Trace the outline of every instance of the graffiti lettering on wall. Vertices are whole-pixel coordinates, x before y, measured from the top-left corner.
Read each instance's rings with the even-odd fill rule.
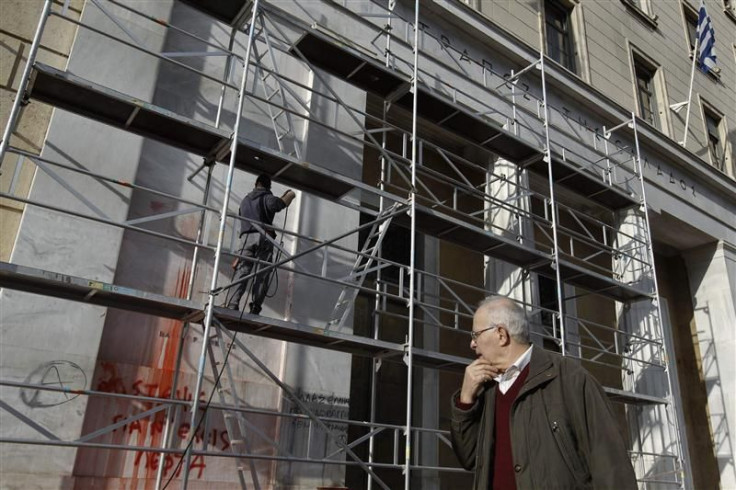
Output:
[[[113,434],[119,430],[128,435],[141,434],[154,438],[158,435],[163,433],[164,425],[163,420],[157,419],[152,422],[137,420],[124,425],[119,429],[113,430]],[[207,443],[217,449],[226,450],[230,447],[230,442],[226,430],[213,429],[209,431]],[[186,440],[189,435],[191,427],[190,423],[181,423],[176,430],[176,435],[182,440]],[[119,413],[112,417],[112,424],[122,421],[130,415]],[[200,444],[203,440],[202,428],[199,428],[195,434],[195,443]]]
[[[113,431],[113,433],[120,432],[130,437],[143,438],[154,441],[163,435],[164,423],[161,417],[157,417],[155,421],[138,420],[132,421]],[[213,449],[224,451],[230,449],[230,442],[228,434],[225,429],[214,428],[207,434],[207,444]],[[142,467],[148,470],[157,470],[160,462],[160,457],[159,453],[138,452],[134,460],[134,467]],[[177,468],[176,477],[180,474],[182,466],[178,464],[182,456],[177,454],[167,454],[164,459],[164,477],[173,468]],[[197,470],[194,474],[198,479],[202,477],[203,472],[207,465],[203,456],[199,455],[193,457],[190,466],[190,471]],[[191,424],[186,423],[180,423],[176,430],[176,436],[182,441],[186,441],[190,434]],[[203,440],[203,431],[200,427],[194,435],[195,444],[201,444]],[[129,415],[119,413],[112,417],[113,424],[125,419]]]
[[[160,459],[160,453],[138,452],[134,462],[134,466],[139,467],[143,462],[143,467],[148,470],[158,470]],[[164,458],[164,466],[163,477],[168,477],[169,470],[176,469],[175,478],[180,476],[184,465],[179,463],[184,455],[178,455],[166,454]],[[189,467],[190,471],[190,476],[201,479],[206,466],[203,455],[196,455],[192,457]]]
[[[96,386],[96,390],[100,391],[138,396],[144,396],[164,398],[169,398],[171,395],[171,388],[170,383],[152,383],[140,378],[128,383],[124,381],[123,377],[119,374],[115,365],[107,362],[102,362],[100,366],[103,373],[98,378]],[[192,401],[194,396],[187,385],[176,389],[175,398],[179,400]],[[200,400],[204,399],[206,395],[203,389],[198,396]]]
[[[122,373],[117,364],[109,362],[100,362],[94,385],[95,389],[99,391],[138,396],[164,398],[171,398],[171,376],[161,372],[144,377],[134,377],[127,373]],[[144,441],[153,446],[160,445],[165,427],[165,412],[159,412],[149,418],[130,421],[111,431],[111,437],[116,438],[132,439],[134,445],[140,445]],[[162,458],[159,453],[138,451],[133,461],[133,468],[155,471],[163,464],[164,475],[168,477],[172,471],[176,471],[174,477],[179,477],[183,467],[180,463],[182,456],[178,454],[167,454]],[[105,403],[101,408],[100,421],[107,425],[117,424],[138,412],[141,408],[146,409],[154,405],[147,402],[135,402],[130,409],[121,408],[121,404],[127,407],[130,402],[126,400],[118,400],[117,404]],[[230,440],[220,416],[219,421],[210,419],[206,436],[209,449],[224,451],[230,449]],[[202,478],[207,465],[206,458],[200,454],[192,458],[190,465],[191,477]],[[191,434],[191,425],[187,422],[181,422],[173,428],[175,440],[187,441]],[[193,401],[193,392],[189,386],[185,385],[177,388],[174,397],[179,400]],[[195,444],[203,443],[204,432],[201,426],[194,434]],[[207,398],[203,389],[198,396],[201,401]],[[189,411],[189,406],[182,406],[182,413]],[[150,382],[151,378],[164,380],[157,382]],[[177,447],[176,441],[172,447]]]
[[[25,383],[64,389],[69,390],[84,390],[87,386],[87,379],[86,375],[80,366],[73,362],[65,360],[54,360],[40,365],[27,376]],[[45,391],[36,389],[23,388],[20,393],[22,401],[27,405],[34,408],[51,407],[66,403],[80,395],[68,392]]]

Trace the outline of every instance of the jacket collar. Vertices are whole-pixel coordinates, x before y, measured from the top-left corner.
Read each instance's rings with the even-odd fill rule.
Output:
[[[251,199],[255,199],[265,194],[272,194],[270,190],[263,188],[254,188],[247,196]]]
[[[526,380],[517,397],[517,399],[521,398],[527,393],[548,382],[554,379],[558,376],[558,372],[553,361],[553,354],[535,345],[532,350],[530,362],[528,363],[529,373]],[[486,388],[487,402],[490,402],[490,406],[493,406],[495,402],[495,395],[498,384],[495,381]]]
[[[537,387],[550,381],[558,376],[557,370],[555,370],[552,356],[554,355],[535,345],[532,350],[531,359],[529,363],[529,373],[526,381],[518,397],[522,396],[523,394],[536,388]]]

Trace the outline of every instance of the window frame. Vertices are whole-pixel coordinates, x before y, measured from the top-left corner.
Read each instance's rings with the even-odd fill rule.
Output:
[[[692,6],[685,2],[681,2],[684,22],[686,47],[690,59],[695,56],[694,52],[698,18],[698,13]]]
[[[634,98],[635,111],[640,118],[655,129],[661,132],[666,136],[670,137],[671,125],[669,118],[669,113],[665,109],[665,101],[667,100],[666,85],[664,78],[664,73],[660,64],[650,57],[627,40],[627,44],[629,49],[630,67],[630,73]],[[651,74],[652,100],[652,113],[656,119],[655,124],[644,118],[641,109],[637,73],[637,66],[640,66]]]
[[[627,10],[637,16],[652,28],[657,30],[659,17],[653,11],[651,0],[620,0]]]
[[[661,125],[658,110],[657,96],[655,82],[656,70],[654,71],[648,66],[635,56],[634,59],[634,79],[637,103],[639,116],[653,126],[659,128]],[[646,94],[646,102],[641,95]]]
[[[723,10],[727,17],[729,17],[732,21],[736,22],[736,0],[722,0]]]
[[[729,167],[729,157],[727,135],[726,120],[725,116],[715,109],[714,106],[706,101],[700,96],[700,101],[705,143],[704,147],[707,151],[708,159],[708,163],[716,169],[726,173]],[[714,122],[715,129],[719,144],[719,149],[721,153],[719,161],[717,152],[714,152],[711,136],[710,121]]]
[[[575,24],[575,10],[579,5],[567,3],[561,0],[540,0],[542,16],[541,16],[543,43],[545,54],[553,61],[572,73],[578,76],[582,76],[582,65],[578,40],[577,30]],[[565,14],[565,29],[564,33],[569,43],[566,54],[572,66],[570,66],[554,58],[550,51],[550,44],[549,39],[550,31],[550,26],[548,22],[548,15],[551,7]]]

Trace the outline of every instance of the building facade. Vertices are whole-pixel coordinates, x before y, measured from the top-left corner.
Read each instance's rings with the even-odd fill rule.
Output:
[[[473,482],[446,446],[450,396],[462,381],[474,303],[491,294],[509,295],[529,311],[535,344],[578,359],[602,382],[613,403],[642,488],[736,488],[736,381],[736,35],[734,2],[711,0],[705,4],[716,35],[717,69],[705,74],[692,61],[699,5],[686,1],[384,1],[245,2],[241,1],[92,1],[3,3],[3,117],[12,132],[2,160],[2,361],[2,486],[9,488],[162,488],[169,483],[189,488],[453,488]],[[294,187],[299,197],[274,223],[278,231],[270,293],[261,316],[220,309],[232,280],[231,260],[239,255],[237,205],[263,171],[273,177],[275,195]],[[20,86],[24,105],[12,106]]]

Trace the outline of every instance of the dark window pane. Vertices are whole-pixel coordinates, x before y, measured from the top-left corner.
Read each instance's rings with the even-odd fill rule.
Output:
[[[722,147],[719,128],[721,122],[720,118],[706,112],[706,120],[708,143],[709,152],[713,165],[722,170],[725,168],[725,160],[724,158],[725,154]]]
[[[697,17],[696,19],[687,14],[687,24],[688,38],[690,46],[691,52],[695,46]]]
[[[556,1],[547,1],[545,4],[545,13],[547,52],[548,56],[570,70],[575,71],[574,45],[570,23],[570,11]]]
[[[653,83],[653,77],[654,73],[646,67],[642,66],[641,62],[634,59],[635,67],[637,94],[640,116],[651,124],[657,127],[659,123],[656,108],[656,104]]]

